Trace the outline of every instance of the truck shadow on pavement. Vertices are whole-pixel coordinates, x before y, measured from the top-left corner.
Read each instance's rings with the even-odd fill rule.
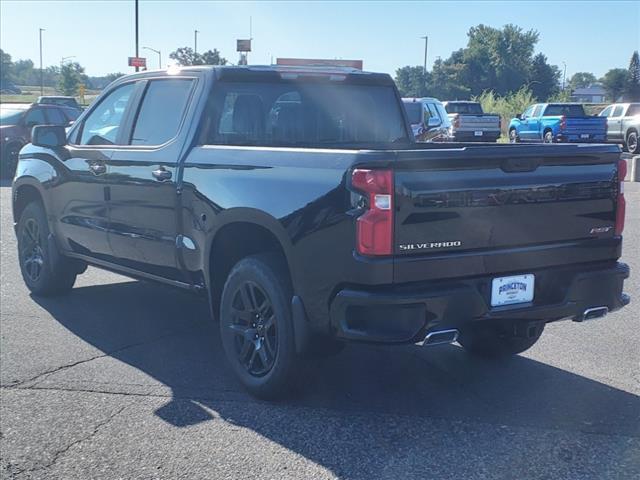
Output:
[[[61,382],[73,374],[73,383],[99,384],[101,391],[129,394],[128,387],[138,393],[164,391],[169,400],[154,413],[170,425],[184,427],[208,421],[216,417],[249,429],[348,478],[356,476],[337,449],[344,448],[343,436],[355,435],[361,439],[385,437],[390,413],[411,419],[427,419],[434,424],[466,421],[497,426],[523,427],[634,436],[638,435],[640,397],[522,356],[500,363],[475,360],[458,347],[448,346],[423,349],[412,346],[391,348],[351,344],[335,357],[305,365],[304,380],[290,399],[276,403],[259,402],[248,396],[232,376],[223,355],[216,323],[209,319],[206,301],[192,295],[141,282],[126,282],[114,284],[76,288],[68,295],[58,298],[33,298],[64,327],[105,354],[100,360],[110,362],[104,370],[99,364],[84,374],[81,365],[65,370]],[[414,435],[390,440],[398,443],[389,452],[408,442],[427,442]],[[130,369],[113,359],[135,368]]]

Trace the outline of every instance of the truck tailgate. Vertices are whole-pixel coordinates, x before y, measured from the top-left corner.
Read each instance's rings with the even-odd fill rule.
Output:
[[[457,116],[457,123],[456,130],[465,131],[496,130],[500,130],[500,121],[499,116],[495,115],[454,114],[453,116],[454,120]]]
[[[545,263],[558,265],[615,258],[619,249],[614,235],[616,214],[618,149],[601,146],[581,148],[576,145],[559,146],[502,146],[498,148],[475,147],[427,152],[399,152],[394,168],[395,187],[394,280],[398,282],[424,280],[436,275],[440,278],[447,276],[482,274],[531,268]],[[574,248],[586,244],[594,248]]]
[[[607,120],[606,117],[566,117],[566,126],[563,131],[564,134],[569,135],[578,135],[582,134],[601,135],[606,133]]]

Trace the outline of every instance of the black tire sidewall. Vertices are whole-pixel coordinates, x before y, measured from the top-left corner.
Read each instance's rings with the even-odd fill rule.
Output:
[[[288,278],[276,260],[266,255],[257,255],[248,257],[238,262],[229,275],[223,290],[220,308],[220,331],[222,344],[228,361],[241,382],[253,395],[263,398],[269,399],[282,395],[286,384],[290,380],[294,370],[295,360],[295,349],[290,302],[291,296]],[[271,370],[264,375],[259,377],[251,375],[238,360],[235,350],[233,334],[228,327],[231,321],[231,303],[239,286],[246,281],[251,281],[259,285],[269,298],[275,313],[277,337],[277,350],[275,362]]]
[[[76,274],[71,267],[70,262],[64,262],[64,259],[60,259],[56,262],[51,256],[49,237],[50,232],[44,208],[40,202],[35,201],[28,204],[22,212],[18,223],[17,232],[18,255],[20,268],[25,284],[31,292],[37,295],[47,295],[61,293],[72,288],[76,278]],[[37,280],[33,281],[25,272],[22,254],[23,240],[23,233],[27,220],[33,218],[38,224],[43,260],[42,272]]]
[[[626,147],[626,148],[629,153],[636,154],[640,153],[640,145],[638,142],[638,133],[634,132],[630,132],[627,136],[626,143],[625,141]],[[629,146],[629,140],[633,135],[635,138],[635,148],[633,151]]]

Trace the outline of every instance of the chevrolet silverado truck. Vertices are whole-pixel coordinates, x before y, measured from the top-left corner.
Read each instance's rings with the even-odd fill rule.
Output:
[[[415,143],[396,85],[388,75],[342,68],[230,66],[226,67],[188,67],[138,73],[116,79],[71,127],[42,125],[34,127],[31,143],[21,149],[11,192],[22,277],[33,295],[67,294],[88,265],[186,290],[206,298],[219,324],[221,343],[233,372],[252,394],[267,398],[286,393],[303,357],[333,354],[346,342],[432,345],[457,342],[472,355],[502,357],[523,352],[539,339],[547,323],[567,319],[579,322],[598,318],[629,303],[622,286],[630,268],[620,262],[625,204],[621,182],[626,167],[617,145],[534,145]]]
[[[471,101],[448,101],[443,103],[452,125],[451,132],[454,141],[467,142],[496,142],[501,135],[501,123],[500,116],[496,114],[485,113],[480,103]]]
[[[607,119],[607,142],[622,144],[625,150],[635,155],[640,154],[640,143],[638,138],[640,133],[640,103],[625,103],[621,104],[614,104],[608,106],[598,115]]]
[[[519,114],[511,120],[509,127],[509,143],[528,142],[559,143],[605,143],[607,136],[607,120],[601,117],[588,116],[585,112],[582,104],[560,103],[530,105],[523,114]]]

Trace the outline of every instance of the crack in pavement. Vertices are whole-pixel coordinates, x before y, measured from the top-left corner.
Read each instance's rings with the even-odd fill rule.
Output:
[[[53,374],[72,368],[76,366],[119,353],[128,349],[150,344],[160,341],[167,338],[192,333],[198,328],[183,330],[185,331],[174,332],[149,340],[129,344],[111,351],[100,354],[92,357],[56,367],[52,369],[39,373],[34,376],[24,380],[16,380],[7,384],[0,384],[0,388],[18,388],[30,383],[36,384]]]
[[[21,469],[17,472],[11,474],[11,478],[17,478],[24,474],[28,474],[48,469],[52,467],[60,458],[63,455],[76,445],[91,439],[105,426],[109,424],[112,420],[123,412],[128,407],[125,405],[112,414],[104,420],[96,424],[92,432],[87,435],[72,442],[53,453],[53,457],[50,461],[43,465],[38,465],[32,468],[26,469]]]

